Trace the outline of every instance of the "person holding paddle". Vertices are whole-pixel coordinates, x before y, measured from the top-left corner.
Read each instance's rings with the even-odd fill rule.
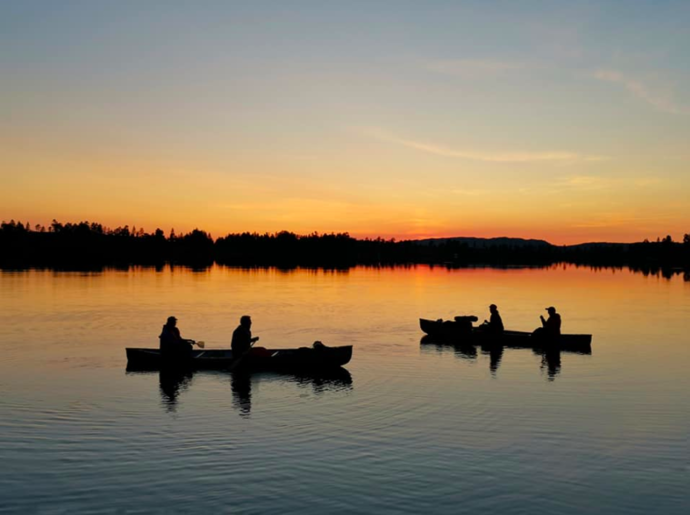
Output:
[[[490,321],[485,320],[483,324],[479,326],[479,329],[493,333],[499,334],[504,332],[504,326],[501,317],[495,304],[491,304],[489,307],[490,311]]]
[[[561,316],[556,311],[555,307],[552,306],[545,309],[549,315],[548,319],[546,319],[542,316],[540,316],[542,327],[536,329],[532,334],[537,337],[544,338],[557,338],[561,333]]]
[[[191,354],[192,346],[195,341],[182,338],[178,327],[176,327],[177,320],[175,316],[170,316],[165,324],[159,337],[161,354],[166,359],[183,360],[189,358]]]
[[[233,331],[231,346],[234,355],[238,359],[246,354],[254,343],[259,340],[259,337],[252,337],[251,330],[252,322],[250,316],[245,315],[240,318],[240,325]]]

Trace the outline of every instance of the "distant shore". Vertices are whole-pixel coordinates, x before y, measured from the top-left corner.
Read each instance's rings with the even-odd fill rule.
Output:
[[[593,266],[626,266],[641,271],[690,270],[690,234],[686,234],[682,242],[674,242],[670,236],[637,243],[591,243],[558,247],[542,240],[528,240],[517,238],[449,238],[399,241],[381,239],[356,239],[345,233],[299,235],[285,231],[274,233],[237,233],[214,239],[206,231],[195,229],[189,233],[165,235],[160,228],[151,233],[126,227],[110,229],[101,224],[85,222],[63,224],[55,220],[49,227],[37,226],[32,228],[20,222],[11,221],[0,224],[0,268],[44,267],[67,268],[90,268],[104,266],[182,264],[203,268],[214,263],[241,266],[318,267],[345,268],[360,265],[390,265],[425,264],[455,267],[478,265],[495,266],[547,266],[559,263],[568,263]]]

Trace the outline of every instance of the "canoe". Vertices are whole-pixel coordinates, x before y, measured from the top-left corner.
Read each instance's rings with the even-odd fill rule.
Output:
[[[514,348],[554,348],[574,351],[591,352],[592,335],[586,334],[562,334],[555,337],[541,337],[533,336],[530,332],[507,330],[499,334],[483,331],[478,328],[467,329],[466,325],[450,321],[436,321],[424,319],[420,319],[420,329],[434,339],[460,344],[485,345],[502,345]]]
[[[252,348],[249,354],[245,356],[239,366],[244,370],[307,371],[314,371],[327,370],[345,365],[350,361],[352,354],[352,346],[324,347],[317,348],[279,349],[268,349],[261,347]],[[159,349],[137,348],[126,348],[128,369],[158,369],[164,367],[169,367],[197,369],[227,369],[233,365],[234,359],[232,349],[192,350],[190,359],[182,363],[178,362],[171,363],[163,360]]]

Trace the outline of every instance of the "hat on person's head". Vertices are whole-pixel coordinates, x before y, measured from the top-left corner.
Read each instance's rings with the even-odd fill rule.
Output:
[[[169,316],[167,320],[168,322],[177,321],[177,318],[173,316]]]
[[[553,311],[554,312],[556,311],[555,307],[551,306],[547,308],[544,308],[549,312]]]
[[[491,309],[492,308],[496,308],[498,307],[494,304],[490,304],[489,308]]]
[[[240,319],[240,323],[246,323],[251,322],[251,317],[248,315],[242,315]]]

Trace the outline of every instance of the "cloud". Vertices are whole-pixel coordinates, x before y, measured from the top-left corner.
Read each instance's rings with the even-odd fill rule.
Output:
[[[630,93],[659,110],[667,113],[679,115],[685,115],[690,114],[690,107],[678,105],[669,94],[654,90],[640,81],[615,70],[598,70],[593,73],[593,77],[602,81],[620,84]]]
[[[520,69],[524,67],[523,63],[486,60],[438,60],[427,64],[427,69],[440,73],[449,75],[467,77],[492,76],[506,72]]]
[[[670,220],[674,219],[672,215],[663,212],[651,215],[640,215],[629,212],[602,212],[598,213],[591,213],[588,220],[581,221],[570,225],[571,228],[586,229],[610,228],[633,225],[640,227],[662,223],[666,223]]]
[[[633,177],[627,176],[611,177],[607,177],[592,175],[576,175],[563,178],[555,182],[561,191],[568,190],[574,190],[591,191],[609,189],[613,188],[619,191],[638,188],[643,189],[648,189],[663,183],[663,180],[657,177]]]
[[[562,151],[520,152],[479,152],[461,149],[454,149],[431,143],[405,139],[394,136],[378,129],[366,131],[372,136],[380,140],[398,144],[410,148],[432,154],[448,157],[487,162],[508,163],[532,163],[537,162],[570,163],[586,161],[599,161],[607,159],[605,156],[586,155],[572,152]]]
[[[477,196],[482,196],[493,192],[489,190],[481,189],[470,189],[464,188],[462,189],[454,189],[450,190],[453,194],[472,197]]]
[[[569,176],[556,177],[550,181],[522,187],[517,190],[521,194],[538,196],[549,195],[553,196],[579,192],[589,194],[602,193],[609,189],[618,192],[628,192],[643,189],[648,190],[665,182],[664,180],[657,177],[642,177],[620,176],[615,177],[591,175],[571,175]]]
[[[571,188],[575,188],[587,190],[597,190],[611,187],[613,182],[611,179],[599,176],[578,175],[565,178],[562,182],[564,186]]]

